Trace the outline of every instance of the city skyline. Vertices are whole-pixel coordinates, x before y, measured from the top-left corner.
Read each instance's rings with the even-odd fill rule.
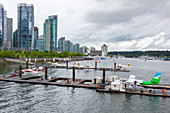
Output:
[[[98,49],[104,43],[109,46],[109,51],[116,50],[151,50],[160,49],[158,50],[165,49],[163,50],[169,49],[169,45],[170,41],[169,38],[170,34],[169,29],[169,21],[168,10],[170,5],[170,1],[162,1],[158,0],[150,1],[139,1],[141,2],[136,1],[132,2],[121,1],[113,0],[115,1],[108,0],[104,1],[104,0],[97,1],[95,0],[91,0],[83,1],[79,2],[78,0],[66,0],[62,1],[50,0],[47,2],[43,0],[37,2],[32,0],[14,0],[9,2],[9,0],[2,0],[2,5],[3,3],[4,8],[7,12],[7,16],[13,19],[13,33],[17,27],[17,4],[22,3],[33,4],[35,12],[34,13],[35,20],[34,25],[39,27],[39,35],[43,35],[43,23],[46,18],[50,15],[59,15],[59,23],[58,30],[59,34],[58,37],[65,37],[70,40],[74,41],[75,43],[79,43],[83,46],[89,46],[87,47],[93,46]]]

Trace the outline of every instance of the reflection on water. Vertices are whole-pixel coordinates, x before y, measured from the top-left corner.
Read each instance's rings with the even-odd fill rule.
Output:
[[[43,112],[72,113],[82,112],[83,113],[100,113],[98,112],[107,113],[114,113],[112,112],[119,113],[117,112],[126,113],[134,113],[138,112],[142,113],[150,112],[148,113],[169,112],[170,98],[154,97],[135,95],[125,94],[103,93],[99,93],[94,90],[88,89],[67,87],[63,87],[43,85],[22,84],[16,83],[12,83],[4,82],[0,81],[0,111],[3,112]],[[169,83],[170,77],[169,75],[170,71],[168,68],[170,67],[170,63],[161,61],[147,61],[145,62],[141,60],[137,59],[115,59],[116,62],[125,65],[129,63],[131,64],[131,72],[114,72],[106,71],[106,78],[112,75],[115,75],[119,77],[124,77],[128,78],[130,74],[136,75],[136,78],[147,80],[150,80],[153,76],[155,72],[160,71],[163,75],[161,79],[161,83]],[[98,76],[102,77],[102,71],[96,71],[76,70],[76,78],[85,79],[90,79],[93,77]],[[53,76],[72,77],[72,70],[62,69],[53,69],[49,68],[48,75]],[[18,64],[11,64],[5,63],[7,64],[0,65],[0,74],[9,73],[10,71],[14,71],[18,68]],[[113,64],[112,60],[106,60],[101,62],[97,65],[102,67],[105,62],[107,67],[111,67]],[[87,64],[93,62],[82,61],[81,63]],[[69,66],[73,64],[73,62],[69,62]],[[44,72],[40,72],[40,74],[44,75]]]

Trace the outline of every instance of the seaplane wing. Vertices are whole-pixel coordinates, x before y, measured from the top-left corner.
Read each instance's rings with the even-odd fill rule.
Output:
[[[125,82],[128,83],[134,83],[136,81],[138,83],[142,83],[143,81],[144,80],[133,79],[129,79]]]

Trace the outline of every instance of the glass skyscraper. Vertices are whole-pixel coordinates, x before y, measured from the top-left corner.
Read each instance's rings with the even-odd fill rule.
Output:
[[[42,35],[40,36],[39,36],[36,42],[36,49],[42,51],[43,51],[43,35]]]
[[[48,19],[45,20],[44,27],[44,50],[46,51],[55,50],[56,52],[57,48],[57,26],[58,22],[57,24],[58,18],[58,16],[56,15],[52,15],[54,16],[49,16]]]
[[[12,48],[13,46],[13,40],[12,36],[13,28],[13,19],[11,18],[7,18],[7,48]]]
[[[71,42],[69,41],[71,40],[66,40],[65,43],[65,50],[71,52],[72,52],[72,47],[73,43]]]
[[[61,37],[58,41],[58,51],[65,51],[65,37]]]
[[[18,48],[25,49],[34,49],[34,8],[32,4],[28,4],[23,3],[19,4],[18,5]]]
[[[2,4],[0,4],[0,47],[3,47],[4,35],[4,8]]]
[[[16,30],[13,34],[13,47],[16,48],[18,47],[18,30]]]
[[[36,49],[37,42],[38,36],[38,31],[39,31],[37,26],[35,26],[34,29],[34,49]]]

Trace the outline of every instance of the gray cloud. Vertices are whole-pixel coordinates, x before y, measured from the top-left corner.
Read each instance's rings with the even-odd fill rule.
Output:
[[[170,33],[170,13],[169,15],[170,2],[167,0],[139,0],[141,1],[133,0],[128,1],[126,0],[122,1],[118,0],[86,0],[82,1],[76,0],[49,0],[48,2],[45,0],[36,1],[36,0],[5,0],[1,2],[7,12],[8,17],[12,17],[14,20],[14,31],[17,26],[17,3],[25,2],[29,4],[33,4],[35,11],[35,25],[39,26],[40,36],[43,32],[43,23],[48,16],[54,14],[58,15],[59,20],[58,29],[58,38],[65,36],[67,40],[69,40],[75,43],[80,43],[80,45],[93,46],[99,49],[102,44],[105,43],[109,46],[109,50],[132,50],[157,49],[170,49],[169,47],[170,39],[169,41]],[[153,38],[161,33],[164,33],[164,37],[155,39]]]

